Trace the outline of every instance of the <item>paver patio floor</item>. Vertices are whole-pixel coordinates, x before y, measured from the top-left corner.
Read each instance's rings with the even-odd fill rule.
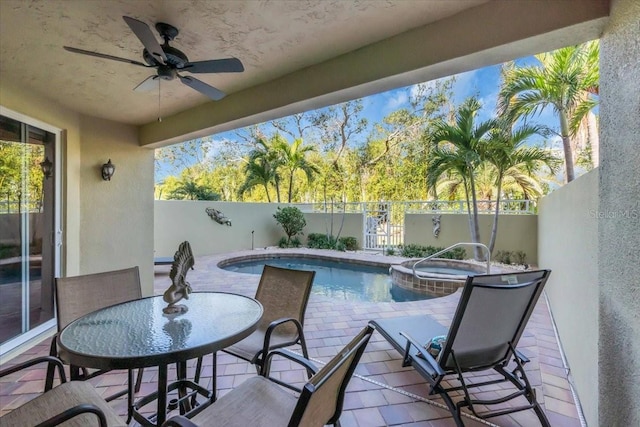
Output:
[[[348,387],[341,422],[343,427],[408,426],[423,426],[442,427],[455,425],[440,398],[428,395],[428,385],[412,368],[401,368],[401,356],[378,333],[374,334]],[[378,303],[343,301],[312,294],[307,309],[304,327],[311,358],[319,362],[326,362],[372,319],[419,314],[429,314],[445,325],[449,324],[455,310],[460,292],[449,296],[423,301],[394,303]],[[541,298],[517,348],[532,361],[526,365],[526,370],[552,426],[577,427],[580,423],[545,298]],[[225,291],[254,296],[259,275],[240,274],[219,269],[216,264],[230,254],[220,255],[196,257],[195,270],[189,272],[187,279],[195,291]],[[0,413],[5,413],[31,399],[44,387],[44,369],[35,368],[3,379],[0,385]],[[217,384],[219,396],[227,392],[255,374],[254,366],[224,353],[218,353]],[[489,425],[533,427],[540,423],[531,410],[491,419]],[[282,359],[272,365],[273,375],[289,382],[301,384],[305,381],[304,370]],[[91,380],[104,396],[126,385],[126,372],[116,371]],[[169,266],[157,266],[155,272],[155,293],[160,294],[170,285]],[[45,340],[12,360],[7,365],[48,353],[49,340]],[[145,369],[141,394],[156,390],[157,369]],[[494,397],[504,393],[504,385],[480,387],[473,397]],[[213,370],[211,358],[205,358],[204,383],[210,383]],[[126,400],[122,398],[111,403],[119,413],[126,414]],[[381,260],[381,255],[351,254],[359,259]],[[464,421],[467,426],[488,425],[465,416]],[[232,254],[238,256],[254,254],[258,251],[247,251]],[[327,254],[336,252],[318,251]]]

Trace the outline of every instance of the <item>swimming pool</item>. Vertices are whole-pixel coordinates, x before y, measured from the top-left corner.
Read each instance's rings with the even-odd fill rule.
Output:
[[[389,302],[393,301],[398,302],[422,300],[432,298],[428,295],[401,288],[393,285],[387,267],[378,267],[346,262],[321,259],[293,257],[289,256],[246,260],[220,265],[223,269],[240,273],[261,274],[265,264],[287,268],[305,270],[315,270],[316,274],[311,293],[349,301]]]

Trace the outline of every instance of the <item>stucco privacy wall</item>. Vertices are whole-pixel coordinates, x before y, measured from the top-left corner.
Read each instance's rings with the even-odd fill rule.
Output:
[[[107,270],[121,266],[140,265],[144,294],[152,293],[153,271],[152,257],[153,197],[153,151],[137,147],[137,136],[132,127],[92,119],[67,109],[54,101],[37,95],[29,89],[0,78],[0,104],[4,107],[63,130],[63,138],[61,142],[62,169],[62,193],[59,197],[62,208],[63,245],[62,250],[62,275],[69,276]],[[116,173],[126,179],[122,185],[131,180],[137,180],[139,184],[133,184],[134,190],[122,192],[121,184],[98,190],[100,174],[95,168],[109,157],[115,158],[124,152],[129,159],[123,162]],[[86,192],[97,192],[89,197],[92,202],[85,201]],[[110,251],[109,247],[130,248],[125,250]],[[128,204],[110,209],[107,204]],[[105,244],[108,253],[105,258]],[[126,171],[125,163],[130,171]]]
[[[173,256],[180,243],[185,240],[189,241],[194,255],[201,255],[221,253],[252,248],[252,230],[253,232],[253,247],[258,248],[276,245],[280,238],[285,236],[284,232],[273,216],[279,206],[287,206],[271,203],[247,203],[196,201],[155,201],[155,210],[154,231],[155,239],[154,252],[156,257],[166,257]],[[301,241],[306,245],[306,236],[310,233],[325,233],[331,222],[330,215],[318,213],[305,213],[306,226]],[[341,236],[355,236],[361,245],[362,225],[362,215],[347,214]],[[232,221],[232,226],[222,225],[211,219],[204,210],[209,207],[219,210]],[[334,236],[338,232],[342,215],[334,215]]]
[[[588,425],[598,426],[598,379],[595,374],[598,368],[598,308],[599,293],[598,272],[598,222],[597,218],[599,174],[597,169],[552,192],[540,200],[538,217],[539,229],[539,263],[541,267],[551,269],[552,273],[546,286],[546,292],[562,344]]]
[[[640,426],[640,133],[640,0],[617,0],[612,3],[611,17],[601,40],[600,104],[601,136],[601,156],[600,179],[598,228],[599,238],[600,325],[599,330],[599,377],[600,397],[598,426]]]
[[[363,228],[363,215],[358,213],[337,214],[321,213],[304,213],[307,224],[305,228],[305,236],[300,240],[306,245],[307,240],[306,236],[310,233],[328,233],[334,236],[345,237],[355,237],[357,241],[358,247],[362,248]]]
[[[467,214],[441,214],[440,233],[438,238],[434,238],[432,218],[436,215],[428,214],[406,214],[405,219],[405,243],[410,244],[430,245],[438,247],[447,247],[460,242],[470,242],[470,234]],[[496,243],[493,254],[500,250],[515,251],[525,251],[527,263],[534,264],[538,263],[538,219],[536,215],[500,215],[498,226],[498,231]],[[479,215],[481,243],[488,245],[490,238],[493,219],[493,215]],[[472,249],[467,248],[467,256],[472,257]]]
[[[243,203],[199,201],[154,201],[155,214],[154,223],[154,256],[159,257],[168,257],[173,256],[180,243],[186,240],[190,242],[193,253],[197,256],[251,248],[253,231],[253,244],[256,248],[274,245],[283,234],[272,216],[276,209],[276,205],[261,203]],[[210,207],[218,210],[226,217],[231,220],[232,226],[220,224],[209,217],[205,210]]]

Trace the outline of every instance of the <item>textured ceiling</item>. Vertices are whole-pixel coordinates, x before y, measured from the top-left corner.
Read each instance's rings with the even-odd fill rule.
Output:
[[[244,1],[146,0],[50,0],[42,1],[0,0],[0,76],[56,100],[75,111],[124,123],[139,124],[149,123],[158,117],[159,109],[162,115],[170,115],[210,101],[204,96],[176,80],[162,83],[160,105],[157,92],[133,92],[133,88],[155,70],[63,51],[64,45],[141,61],[143,46],[123,20],[122,15],[140,19],[151,27],[157,22],[167,22],[181,31],[172,45],[186,53],[191,61],[221,58],[232,56],[241,59],[246,71],[240,74],[198,74],[197,78],[230,94],[246,89],[426,24],[437,21],[483,3],[488,0],[369,0],[365,1],[347,0],[286,1],[276,0]]]

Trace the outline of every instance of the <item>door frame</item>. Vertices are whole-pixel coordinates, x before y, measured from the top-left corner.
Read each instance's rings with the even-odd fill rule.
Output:
[[[63,151],[62,147],[65,142],[63,139],[64,133],[62,129],[7,108],[0,105],[0,114],[28,125],[42,129],[55,135],[56,140],[54,150],[54,172],[53,176],[54,180],[54,211],[53,262],[53,270],[54,278],[60,276],[62,261],[63,233],[62,220],[62,202],[63,198],[62,187],[62,181],[64,173],[62,155]],[[53,318],[3,343],[0,349],[0,357],[4,358],[3,356],[29,341],[45,333],[50,334],[57,325],[55,305],[55,297],[54,299],[54,314]]]

